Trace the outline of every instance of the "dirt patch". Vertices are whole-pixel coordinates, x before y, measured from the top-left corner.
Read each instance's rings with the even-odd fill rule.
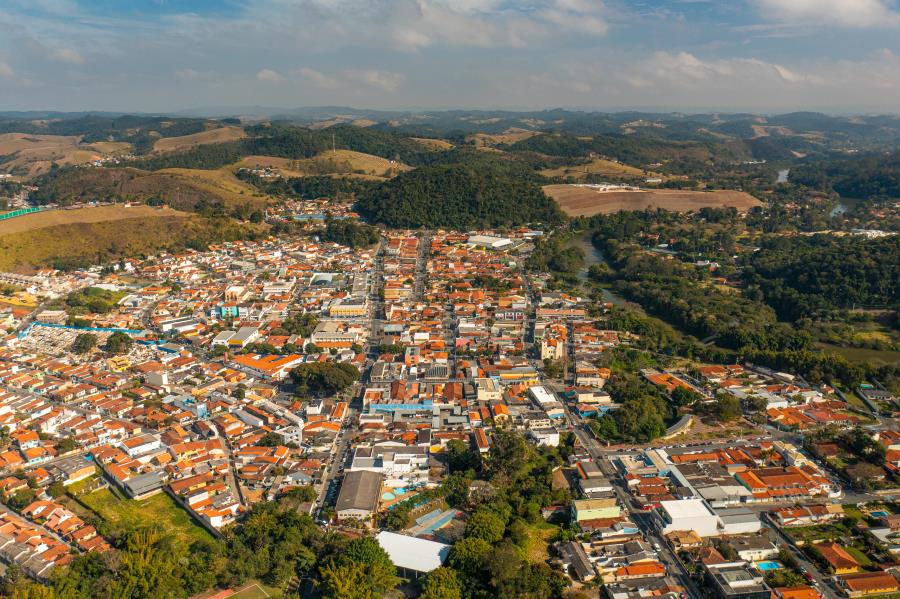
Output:
[[[81,223],[95,223],[137,218],[185,217],[189,214],[165,207],[158,208],[145,205],[136,205],[128,207],[121,205],[112,205],[71,209],[49,210],[0,221],[0,235],[7,235],[41,229],[61,225],[67,225]]]
[[[130,144],[119,142],[99,142],[92,144],[81,144],[81,136],[37,135],[17,133],[0,134],[0,156],[11,157],[0,166],[0,171],[13,173],[28,178],[37,176],[48,172],[54,163],[59,166],[80,165],[114,155],[126,153],[131,148]]]
[[[544,192],[558,203],[564,212],[570,216],[591,216],[597,214],[607,214],[623,211],[635,211],[660,208],[673,211],[695,211],[705,207],[735,207],[739,212],[744,212],[755,206],[761,206],[762,202],[745,192],[725,190],[705,191],[660,190],[618,191],[601,191],[589,187],[574,185],[550,185],[543,188]]]

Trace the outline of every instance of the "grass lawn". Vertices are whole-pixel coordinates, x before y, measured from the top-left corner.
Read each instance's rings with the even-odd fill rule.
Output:
[[[846,504],[842,506],[846,516],[851,518],[857,522],[864,520],[865,516],[859,508],[854,504]]]
[[[106,521],[125,526],[131,526],[152,523],[160,525],[166,532],[174,535],[182,541],[188,543],[201,539],[213,539],[206,530],[194,523],[190,516],[165,493],[160,493],[146,499],[138,501],[124,498],[112,492],[109,488],[104,488],[78,498]]]
[[[871,566],[872,562],[864,552],[857,548],[852,546],[848,546],[844,548],[861,566],[866,567]]]

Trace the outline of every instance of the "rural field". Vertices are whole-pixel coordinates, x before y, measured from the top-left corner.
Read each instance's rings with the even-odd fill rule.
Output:
[[[0,156],[12,157],[0,166],[0,170],[30,178],[49,172],[53,164],[64,166],[85,164],[98,159],[127,152],[131,148],[130,144],[119,142],[99,142],[92,144],[81,144],[81,136],[36,135],[17,133],[0,134]]]
[[[153,144],[153,153],[161,153],[186,150],[199,145],[219,143],[237,140],[247,136],[242,128],[234,126],[228,126],[211,129],[193,134],[183,136],[160,138]]]
[[[763,205],[760,201],[745,192],[720,190],[703,192],[676,190],[653,190],[604,192],[586,187],[562,184],[544,186],[543,191],[556,201],[568,216],[591,216],[597,214],[607,214],[622,211],[653,209],[660,208],[673,211],[691,211],[706,207],[734,207],[741,211],[746,211],[753,207]]]
[[[506,144],[512,144],[533,137],[539,133],[531,130],[514,128],[511,128],[500,134],[492,134],[478,133],[467,136],[466,140],[474,142],[475,146],[480,148],[489,147]]]
[[[285,177],[294,177],[330,175],[342,175],[369,178],[383,178],[390,177],[400,172],[411,170],[408,165],[369,154],[348,150],[340,149],[335,151],[327,151],[308,159],[296,160],[266,156],[247,156],[233,166],[240,168],[256,168],[265,167],[276,169]]]
[[[410,138],[418,143],[430,149],[438,151],[448,150],[453,148],[453,144],[446,140],[429,138]]]
[[[135,205],[127,207],[123,204],[106,206],[88,207],[72,209],[49,210],[0,221],[0,236],[8,235],[63,225],[68,225],[82,223],[95,223],[138,218],[150,219],[168,217],[185,217],[189,214],[165,207],[156,208],[145,205]]]
[[[643,177],[660,177],[657,173],[643,170],[632,166],[609,160],[597,158],[583,165],[565,166],[539,171],[543,176],[552,177],[581,179],[589,175]]]

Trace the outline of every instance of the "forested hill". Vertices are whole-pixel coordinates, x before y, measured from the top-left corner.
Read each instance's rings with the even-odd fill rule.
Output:
[[[759,287],[769,305],[773,307],[783,320],[792,320],[806,316],[818,316],[833,310],[864,306],[897,307],[900,302],[900,237],[894,236],[871,240],[861,237],[837,237],[829,235],[818,235],[813,237],[786,238],[780,237],[769,239],[758,252],[754,253],[745,275],[750,285]]]
[[[832,190],[847,198],[869,199],[900,198],[900,151],[889,154],[875,154],[851,158],[814,162],[797,166],[791,172],[791,182],[826,191]]]
[[[564,216],[554,201],[547,197],[532,177],[522,175],[517,168],[492,161],[477,161],[425,166],[407,173],[403,173],[365,193],[356,205],[359,212],[371,221],[395,227],[442,227],[462,230],[491,227],[514,226],[529,223],[555,224],[564,220]]]

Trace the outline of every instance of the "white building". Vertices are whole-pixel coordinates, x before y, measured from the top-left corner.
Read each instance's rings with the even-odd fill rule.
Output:
[[[682,500],[661,501],[658,516],[661,520],[663,535],[675,531],[687,531],[692,530],[702,537],[719,536],[719,519],[702,499],[684,499]]]

